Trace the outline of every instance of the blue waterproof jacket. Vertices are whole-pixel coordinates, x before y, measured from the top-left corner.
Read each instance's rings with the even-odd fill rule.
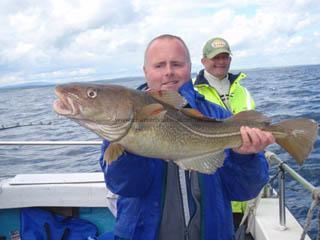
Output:
[[[102,169],[105,174],[106,185],[111,191],[119,195],[117,206],[118,210],[114,232],[118,239],[149,240],[156,240],[161,220],[163,203],[166,186],[165,186],[167,163],[161,159],[147,158],[126,152],[110,165],[107,165],[103,159],[103,155],[109,143],[104,141],[102,147],[102,154],[100,158],[100,162]],[[238,154],[229,149],[225,151],[226,153],[226,159],[223,166],[217,170],[214,174],[198,174],[201,194],[201,239],[206,240],[232,240],[234,233],[232,221],[231,200],[243,201],[256,197],[262,188],[268,182],[268,165],[264,157],[263,153],[244,155]],[[179,89],[180,94],[185,97],[191,107],[197,109],[205,115],[219,119],[225,118],[231,115],[231,114],[219,106],[206,101],[203,96],[197,93],[193,88],[192,82],[190,80]]]

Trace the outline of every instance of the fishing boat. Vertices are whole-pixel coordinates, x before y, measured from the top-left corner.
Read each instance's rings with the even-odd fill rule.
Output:
[[[19,174],[11,178],[0,180],[0,239],[20,239],[21,224],[21,214],[24,209],[37,208],[44,209],[58,215],[62,215],[87,220],[94,224],[98,230],[98,234],[111,233],[113,229],[116,215],[116,202],[117,196],[107,189],[105,183],[103,173],[97,172],[93,173],[70,173],[48,174]],[[284,177],[286,172],[294,179],[312,193],[315,200],[320,199],[319,189],[309,183],[274,154],[267,151],[266,156],[270,163],[278,166],[279,170],[278,172],[279,188],[277,192],[268,184],[257,199],[250,201],[246,216],[247,222],[247,226],[246,230],[252,235],[255,240],[298,239],[310,239],[302,227],[297,220],[285,206],[285,192]],[[41,142],[0,142],[0,145],[101,145],[100,141],[84,142],[43,141]]]

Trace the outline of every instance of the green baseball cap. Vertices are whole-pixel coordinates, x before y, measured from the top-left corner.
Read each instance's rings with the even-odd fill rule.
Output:
[[[203,48],[203,56],[210,59],[216,56],[221,53],[227,53],[231,55],[231,52],[230,47],[227,41],[222,38],[220,38],[216,37],[218,38],[213,38],[207,41]]]

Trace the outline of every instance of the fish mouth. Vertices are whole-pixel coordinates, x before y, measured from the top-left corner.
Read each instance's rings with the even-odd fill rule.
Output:
[[[79,108],[77,105],[73,96],[64,91],[62,87],[57,86],[55,90],[55,94],[59,98],[55,100],[53,104],[53,108],[56,113],[60,115],[67,116],[71,117],[77,115],[78,111],[79,113]]]

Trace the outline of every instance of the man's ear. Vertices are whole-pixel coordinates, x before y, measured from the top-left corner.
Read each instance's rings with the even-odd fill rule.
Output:
[[[206,58],[204,56],[201,60],[201,63],[204,65],[206,61]]]
[[[144,75],[146,75],[146,68],[147,67],[143,66]]]

